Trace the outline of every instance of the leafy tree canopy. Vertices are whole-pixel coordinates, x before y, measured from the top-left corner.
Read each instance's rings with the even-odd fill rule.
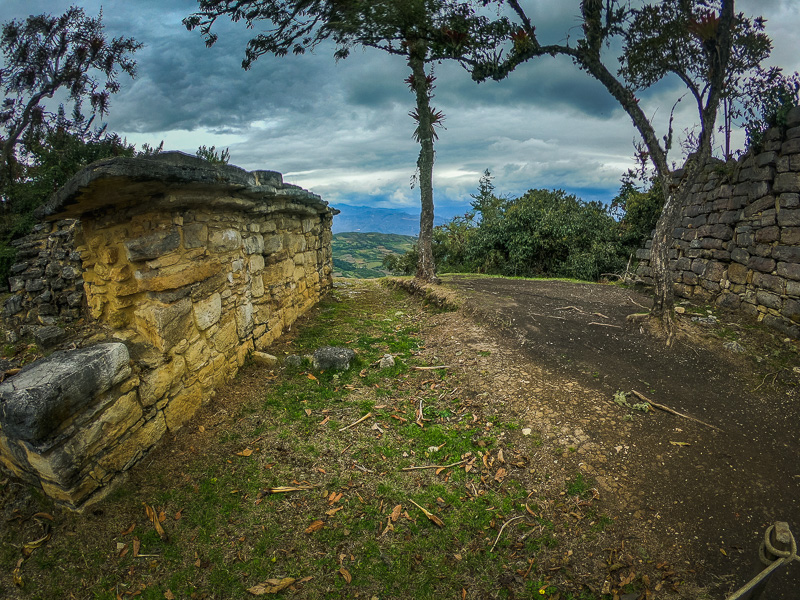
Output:
[[[95,114],[104,115],[108,110],[111,95],[120,90],[120,84],[117,78],[120,71],[134,77],[136,64],[132,56],[142,45],[131,38],[120,37],[108,40],[103,32],[102,13],[96,18],[86,16],[82,8],[72,6],[61,16],[41,15],[31,16],[25,21],[12,21],[3,25],[0,31],[0,52],[4,60],[0,73],[0,87],[5,95],[0,112],[0,138],[5,177],[13,179],[19,175],[14,169],[17,159],[17,146],[21,144],[30,150],[38,138],[57,120],[60,130],[82,129],[81,134],[87,133]],[[49,112],[46,104],[59,90],[63,90],[72,109],[70,119],[62,109],[58,114]],[[90,108],[88,120],[81,112],[87,100]]]

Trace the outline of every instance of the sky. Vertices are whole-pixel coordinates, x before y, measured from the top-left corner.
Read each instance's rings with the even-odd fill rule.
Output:
[[[263,169],[283,172],[285,181],[310,189],[335,206],[356,205],[419,211],[419,192],[412,184],[419,148],[412,138],[415,125],[408,113],[414,109],[414,98],[404,82],[410,71],[402,59],[376,50],[354,50],[348,59],[335,62],[332,47],[321,47],[312,54],[279,58],[263,55],[248,72],[241,68],[245,43],[257,32],[223,20],[215,28],[220,40],[209,49],[198,31],[188,32],[180,21],[197,9],[197,0],[0,0],[0,23],[42,13],[60,14],[71,5],[81,6],[93,17],[101,11],[108,36],[131,36],[146,45],[135,55],[138,63],[136,80],[121,76],[122,90],[112,97],[107,126],[139,147],[145,143],[194,154],[200,145],[230,148],[230,162],[248,170]],[[548,57],[521,66],[505,81],[476,84],[458,64],[437,65],[434,106],[447,115],[436,146],[434,183],[437,214],[448,217],[465,212],[484,170],[491,170],[497,194],[515,196],[531,188],[563,189],[586,200],[610,201],[619,190],[621,174],[634,165],[634,143],[638,138],[631,122],[601,86],[565,59]],[[790,72],[800,71],[800,55],[797,51],[800,22],[800,3],[796,0],[741,0],[735,6],[749,15],[763,14],[775,46],[769,63]],[[543,42],[561,42],[576,34],[579,1],[524,0]],[[665,81],[642,96],[642,104],[662,134],[666,132],[670,109],[682,92],[675,81]],[[692,126],[694,113],[688,100],[677,105],[676,132]],[[734,146],[742,147],[743,134],[734,135]]]

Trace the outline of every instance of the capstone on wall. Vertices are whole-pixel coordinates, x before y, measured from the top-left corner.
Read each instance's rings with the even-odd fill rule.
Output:
[[[42,487],[48,495],[74,508],[101,496],[109,483],[143,457],[165,432],[180,429],[221,384],[233,376],[251,351],[267,349],[297,318],[315,304],[332,284],[331,227],[333,212],[318,196],[284,183],[279,173],[265,171],[247,172],[232,166],[216,166],[180,153],[166,153],[150,159],[112,159],[93,164],[79,174],[42,210],[49,221],[25,243],[37,250],[20,263],[17,276],[24,282],[43,281],[32,286],[12,282],[17,291],[5,304],[6,320],[19,328],[51,325],[50,318],[75,318],[77,306],[104,332],[91,338],[105,349],[90,356],[94,369],[104,373],[109,362],[116,365],[95,384],[76,392],[47,373],[87,370],[84,353],[97,346],[57,354],[57,366],[39,361],[0,385],[0,461],[15,474]],[[82,282],[83,297],[41,294],[63,284],[59,281]],[[50,242],[67,229],[74,235],[74,248]],[[51,271],[51,279],[33,277],[29,270]],[[76,269],[75,277],[64,277],[66,268]]]
[[[692,190],[690,200],[684,210],[680,226],[674,229],[670,260],[676,294],[681,297],[714,302],[720,306],[745,312],[793,338],[800,338],[800,107],[790,110],[785,128],[773,128],[766,132],[761,151],[746,153],[738,161],[711,163]],[[649,261],[652,241],[648,241],[646,248],[638,251],[639,264],[637,274],[646,283],[653,283]]]

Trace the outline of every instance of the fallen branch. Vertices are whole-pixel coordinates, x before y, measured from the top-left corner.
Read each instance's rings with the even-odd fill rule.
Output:
[[[439,466],[441,465],[417,466],[413,466],[400,469],[403,471],[421,470],[428,469],[443,469],[453,467],[465,463],[469,459],[465,459],[458,462],[447,465]]]
[[[418,367],[412,367],[412,370],[422,371],[426,371],[440,369],[447,369],[451,367],[446,365],[442,365],[440,366]]]
[[[589,325],[593,325],[609,327],[618,328],[622,329],[622,327],[618,325],[604,323],[596,322],[591,322],[587,324]]]
[[[556,319],[561,320],[567,320],[566,318],[558,316],[542,314],[540,313],[528,313],[532,316],[536,316],[539,317]]]
[[[653,407],[668,413],[688,419],[706,426],[718,431],[722,432],[722,429],[691,416],[677,411],[665,405],[654,402],[642,394],[635,390],[631,390],[634,395],[644,402],[646,402]]]
[[[443,521],[438,517],[432,513],[409,498],[409,501],[422,511],[425,516],[439,527],[444,527]]]
[[[524,514],[523,516],[518,516],[511,519],[504,523],[491,549],[490,548],[490,552],[493,552],[503,532],[507,525],[516,520],[524,518]]]
[[[584,315],[584,311],[583,311],[579,308],[575,306],[569,305],[571,306],[566,306],[553,309],[557,311],[566,310],[574,310]]]
[[[349,425],[339,429],[340,432],[344,431],[355,426],[369,418],[373,416],[373,412],[368,412],[368,413],[355,422]]]
[[[264,491],[265,494],[285,493],[297,491],[304,491],[312,489],[318,487],[318,485],[301,485],[299,486],[282,486],[266,488]]]
[[[638,306],[642,308],[648,309],[648,307],[637,302],[631,297],[629,295],[629,299],[633,304]]]

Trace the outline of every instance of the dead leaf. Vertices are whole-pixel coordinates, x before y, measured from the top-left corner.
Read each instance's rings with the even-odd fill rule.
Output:
[[[134,521],[126,530],[121,533],[122,536],[128,535],[134,531],[136,524]]]
[[[205,427],[201,425],[198,427],[198,431],[201,433],[205,432]]]
[[[306,415],[310,417],[312,413],[312,410],[310,409],[306,409],[303,411],[307,414]]]
[[[51,521],[55,521],[54,517],[48,513],[44,512],[36,512],[32,517],[32,518],[37,519],[45,519]]]
[[[310,534],[320,530],[324,527],[324,522],[320,520],[315,520],[305,531],[306,534]]]
[[[506,469],[501,467],[497,471],[494,478],[496,482],[501,482],[505,478],[507,473]]]
[[[162,523],[166,520],[166,515],[165,511],[161,511],[158,516],[158,520],[161,524]]]
[[[182,510],[184,509],[180,509],[179,511],[175,513],[174,517],[173,517],[176,521],[181,519],[182,517]]]
[[[169,588],[168,590],[164,592],[164,596],[165,600],[175,600],[175,596],[174,595]]]
[[[326,515],[330,516],[334,516],[336,513],[344,508],[343,506],[340,506],[333,509],[326,511]]]
[[[269,579],[262,583],[252,587],[247,590],[250,593],[256,596],[270,594],[276,594],[292,585],[297,580],[288,577],[281,579]]]
[[[690,443],[685,442],[671,441],[670,440],[670,444],[677,446],[690,446]]]
[[[348,570],[343,567],[339,568],[339,572],[343,577],[349,585],[352,581],[352,577]]]
[[[138,537],[134,537],[133,542],[133,557],[138,557],[141,546],[141,543]]]
[[[499,449],[497,455],[497,460],[501,463],[505,463],[503,452],[503,450],[501,449]]]
[[[309,373],[308,372],[307,377],[309,380],[318,381],[316,377],[313,374]]]
[[[466,589],[462,588],[462,600],[465,600],[467,595]]]
[[[413,504],[419,508],[425,515],[427,518],[440,527],[444,527],[444,524],[441,519],[412,500],[410,500]]]
[[[248,447],[240,452],[234,453],[238,456],[244,457],[248,457],[252,455],[253,454],[253,450]]]
[[[402,506],[403,505],[399,504],[394,507],[390,517],[392,521],[392,522],[396,522],[399,518],[401,514],[402,510]]]
[[[118,555],[119,558],[123,558],[128,554],[129,550],[129,544],[125,543],[127,544],[123,544],[123,546]]]
[[[166,540],[168,536],[162,526],[160,521],[159,516],[151,506],[145,503],[143,503],[145,507],[147,516],[154,526],[159,536],[162,540]]]

